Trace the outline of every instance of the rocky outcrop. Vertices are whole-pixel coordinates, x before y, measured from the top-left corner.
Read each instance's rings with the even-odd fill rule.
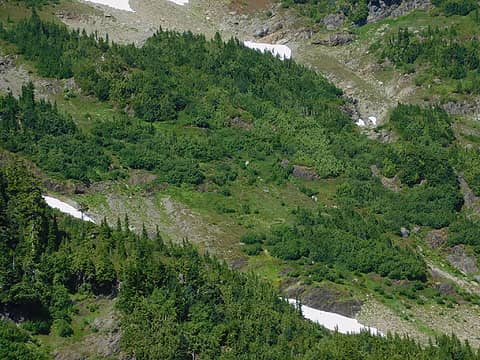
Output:
[[[324,17],[323,22],[324,26],[329,30],[335,30],[342,26],[344,23],[345,19],[345,15],[342,13],[333,13],[335,14],[330,14]]]
[[[356,314],[360,312],[363,303],[359,300],[351,298],[349,299],[347,294],[329,288],[325,286],[319,286],[309,287],[295,283],[291,284],[291,282],[296,280],[291,279],[286,281],[282,286],[282,290],[286,297],[300,300],[301,303],[316,309],[336,313],[350,317],[355,317]]]
[[[120,320],[117,312],[114,308],[113,303],[109,300],[107,304],[104,299],[98,299],[97,304],[101,304],[108,307],[109,310],[95,318],[89,326],[90,333],[81,339],[73,346],[67,343],[59,346],[54,350],[52,354],[55,360],[80,360],[106,358],[112,358],[125,360],[134,358],[122,352],[120,344],[122,333],[120,325]],[[86,311],[83,307],[81,311]]]
[[[395,192],[400,192],[401,190],[401,182],[398,176],[396,175],[392,178],[388,178],[382,175],[380,171],[376,165],[372,165],[371,168],[372,175],[379,178],[383,186],[388,189]]]
[[[314,169],[306,166],[298,165],[293,165],[293,169],[292,174],[295,177],[306,180],[318,180],[319,176],[318,175]]]
[[[426,236],[425,240],[430,247],[435,249],[440,247],[444,245],[447,241],[448,237],[447,228],[442,228],[444,229],[436,229],[429,232]]]
[[[384,129],[378,130],[374,128],[373,129],[369,129],[369,131],[365,133],[369,139],[378,141],[382,143],[390,143],[395,141],[397,137],[396,136],[393,132],[387,129]]]
[[[464,176],[459,176],[458,178],[460,187],[464,197],[464,204],[465,208],[469,209],[473,207],[478,203],[479,199],[474,193],[466,181],[463,177]]]
[[[329,39],[323,39],[317,40],[312,42],[312,44],[317,45],[334,46],[338,46],[347,44],[353,41],[355,38],[353,34],[346,32],[335,32],[337,33],[330,34],[328,38]]]
[[[15,60],[14,56],[0,56],[0,74],[14,67],[15,65]]]
[[[442,295],[447,296],[451,296],[456,294],[455,286],[452,283],[448,282],[440,282],[435,285],[435,287]]]
[[[410,234],[410,230],[405,227],[401,227],[400,232],[400,236],[401,234],[402,238],[408,238]]]
[[[269,27],[266,26],[256,30],[255,31],[253,35],[255,36],[253,37],[259,38],[264,37],[270,34],[270,30]]]
[[[469,256],[462,245],[455,245],[451,250],[451,254],[447,256],[447,260],[451,263],[452,266],[466,274],[475,274],[479,271],[476,258],[473,256]]]
[[[418,9],[428,9],[431,5],[429,0],[370,0],[368,3],[368,13],[367,22],[376,22],[384,19],[388,17],[396,17],[404,15],[413,10]]]
[[[280,162],[280,166],[289,171],[291,171],[293,176],[304,180],[311,180],[309,181],[317,180],[320,178],[314,169],[310,167],[301,165],[291,165],[289,160],[285,159]]]
[[[462,100],[464,101],[451,101],[446,103],[441,106],[447,112],[452,115],[471,115],[480,113],[480,99],[475,100],[471,101]]]
[[[252,130],[253,128],[253,124],[243,119],[239,116],[236,116],[232,118],[229,123],[231,127],[244,129],[245,130]]]

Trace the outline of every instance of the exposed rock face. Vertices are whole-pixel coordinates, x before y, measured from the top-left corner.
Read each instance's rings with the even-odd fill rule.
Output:
[[[259,38],[267,36],[270,32],[270,31],[269,27],[263,27],[261,28],[256,30],[254,34],[254,37]]]
[[[345,15],[342,13],[337,13],[333,14],[329,14],[323,19],[323,23],[325,27],[329,30],[335,30],[342,26],[345,20]]]
[[[304,304],[319,310],[337,313],[349,317],[354,317],[361,309],[363,303],[359,300],[353,299],[342,300],[345,298],[345,294],[333,290],[323,286],[317,286],[309,288],[303,285],[294,284],[285,288],[284,291],[287,297],[291,298],[298,299]]]
[[[315,170],[312,168],[305,166],[298,165],[294,165],[292,175],[295,177],[300,178],[306,180],[315,180],[319,179],[319,177]]]
[[[0,74],[11,68],[13,68],[15,65],[14,56],[0,56]]]
[[[368,4],[369,16],[368,14],[367,22],[374,22],[379,21],[388,17],[396,17],[401,16],[415,9],[428,9],[430,6],[430,0],[371,0]]]
[[[458,178],[460,186],[461,189],[464,196],[464,206],[468,209],[472,208],[478,202],[479,198],[475,195],[473,191],[463,177],[464,176],[459,176]]]
[[[348,98],[348,102],[341,106],[341,110],[354,121],[356,121],[361,117],[359,112],[357,108],[358,102],[358,100],[353,98]]]
[[[230,126],[232,127],[239,128],[247,130],[251,130],[253,128],[253,124],[244,120],[239,116],[234,116],[230,121]]]
[[[476,258],[473,256],[468,256],[465,251],[462,245],[455,245],[451,250],[452,254],[447,256],[447,260],[457,269],[467,274],[473,274],[478,273],[479,270],[477,264]]]
[[[401,190],[401,182],[397,175],[392,178],[388,178],[383,176],[380,171],[376,165],[372,165],[371,168],[372,175],[379,178],[383,186],[388,189],[395,192],[400,192]]]
[[[375,129],[373,129],[367,133],[367,135],[369,139],[378,141],[384,143],[388,143],[393,142],[396,138],[395,134],[391,131],[386,129],[383,129],[379,131]]]
[[[438,291],[443,295],[448,296],[455,295],[456,293],[455,288],[452,283],[448,282],[441,282],[435,286]]]
[[[404,238],[408,238],[410,234],[410,232],[407,228],[403,227],[401,227],[400,232],[401,236]]]
[[[450,114],[455,115],[469,115],[476,114],[480,113],[480,100],[477,100],[473,102],[461,101],[454,101],[448,102],[442,105],[443,109]]]
[[[448,236],[447,229],[443,229],[433,230],[428,233],[425,239],[425,240],[429,245],[432,248],[436,248],[440,247],[446,243]]]
[[[147,185],[153,183],[157,178],[157,176],[149,172],[140,170],[135,170],[130,172],[130,176],[128,180],[129,184],[134,186],[139,185]]]
[[[333,46],[337,46],[344,45],[353,41],[355,38],[353,34],[346,32],[337,32],[335,33],[330,35],[328,39],[323,39],[316,41],[312,42],[312,44],[319,45]]]

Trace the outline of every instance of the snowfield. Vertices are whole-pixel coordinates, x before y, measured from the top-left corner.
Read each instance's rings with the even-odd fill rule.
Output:
[[[190,1],[188,0],[166,0],[172,2],[178,5],[182,5],[181,6],[185,5]]]
[[[130,7],[129,2],[129,0],[86,0],[86,1],[102,5],[105,5],[115,9],[132,12],[136,12]]]
[[[345,334],[352,333],[359,333],[362,331],[368,331],[373,334],[380,335],[384,335],[375,328],[365,326],[359,323],[358,320],[334,313],[318,310],[305,305],[301,305],[302,314],[305,318],[324,326],[326,328],[330,330]],[[296,305],[296,299],[287,299],[290,304]]]
[[[102,5],[105,5],[115,9],[120,10],[132,12],[136,11],[132,9],[129,4],[129,0],[86,0],[86,1]],[[166,0],[182,6],[186,5],[189,1],[190,0]]]
[[[72,206],[58,199],[48,196],[42,196],[46,202],[48,206],[52,208],[57,209],[62,212],[70,215],[76,218],[86,221],[93,222],[94,224],[94,220]]]
[[[249,48],[261,51],[263,53],[267,51],[271,53],[275,56],[279,56],[282,60],[291,58],[291,50],[288,46],[284,45],[271,44],[263,43],[257,43],[249,41],[244,41],[244,45]]]

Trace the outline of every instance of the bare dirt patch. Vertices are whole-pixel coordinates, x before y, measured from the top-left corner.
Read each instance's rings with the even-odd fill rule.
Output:
[[[272,2],[269,0],[233,0],[230,4],[230,9],[239,13],[250,13],[263,10],[266,10],[270,8]]]

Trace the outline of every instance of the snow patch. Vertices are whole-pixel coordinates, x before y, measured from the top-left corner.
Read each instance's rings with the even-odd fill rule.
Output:
[[[86,1],[102,5],[105,5],[115,9],[131,12],[136,12],[130,7],[129,3],[129,0],[86,0]]]
[[[275,44],[259,43],[249,41],[245,41],[244,44],[247,47],[253,49],[258,50],[263,53],[268,52],[269,52],[275,56],[279,56],[281,60],[290,59],[291,57],[291,50],[288,46],[284,45]]]
[[[178,5],[182,5],[181,6],[185,5],[190,1],[188,0],[166,0],[172,2]]]
[[[360,127],[364,127],[366,126],[373,127],[377,126],[377,118],[374,116],[370,116],[365,120],[364,120],[360,118],[355,122],[356,125]]]
[[[94,224],[94,220],[72,206],[58,199],[48,196],[42,196],[46,202],[48,206],[52,208],[57,209],[62,212],[70,215],[76,218],[86,221],[93,222]]]
[[[344,316],[336,313],[326,312],[309,307],[305,305],[301,305],[301,309],[302,313],[305,318],[324,326],[326,328],[330,330],[345,334],[352,333],[359,333],[363,331],[368,331],[373,334],[384,335],[375,328],[364,326],[355,319]],[[297,303],[295,299],[287,299],[290,304],[296,305]]]
[[[365,120],[364,122],[362,119],[358,119],[355,124],[360,127],[362,127],[366,126]]]

